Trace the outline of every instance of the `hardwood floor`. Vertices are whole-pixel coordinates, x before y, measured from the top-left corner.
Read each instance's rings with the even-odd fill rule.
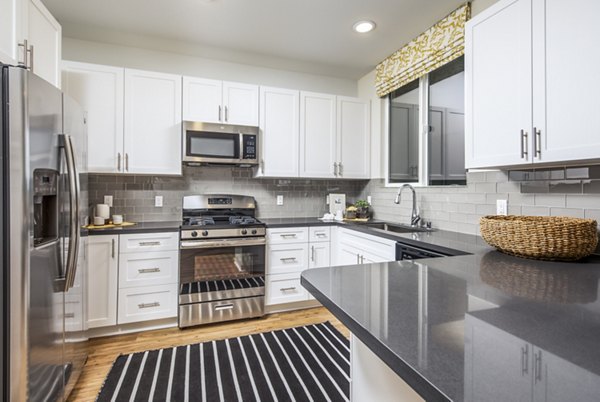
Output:
[[[90,340],[89,357],[78,383],[69,397],[69,402],[80,401],[94,401],[114,360],[121,354],[127,354],[144,351],[235,337],[304,325],[329,321],[343,334],[349,338],[349,331],[330,313],[322,307],[289,312],[271,314],[259,319],[253,319],[199,327],[182,330],[175,328],[143,332],[132,334],[101,338]]]

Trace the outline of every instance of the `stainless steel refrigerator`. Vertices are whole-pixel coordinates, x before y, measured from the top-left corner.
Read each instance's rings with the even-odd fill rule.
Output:
[[[2,139],[0,147],[0,178],[2,185],[0,204],[2,231],[0,253],[3,268],[1,277],[2,341],[1,359],[2,397],[4,401],[57,401],[66,400],[85,364],[87,342],[85,321],[85,281],[87,249],[87,232],[82,228],[87,222],[87,138],[85,116],[81,108],[49,83],[21,68],[0,65],[2,85],[0,116]]]

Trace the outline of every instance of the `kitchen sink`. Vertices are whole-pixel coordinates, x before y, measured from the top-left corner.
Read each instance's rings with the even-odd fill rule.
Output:
[[[413,227],[409,225],[396,224],[382,223],[372,223],[367,225],[368,227],[381,230],[397,233],[402,233],[425,232],[430,232],[434,230],[430,228],[418,227]]]

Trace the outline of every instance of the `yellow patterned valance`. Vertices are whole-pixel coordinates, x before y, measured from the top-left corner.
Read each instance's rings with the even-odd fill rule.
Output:
[[[464,54],[464,42],[465,22],[470,19],[471,11],[470,3],[466,3],[433,26],[399,50],[394,53],[376,67],[376,88],[378,96],[382,97],[412,81],[459,57]]]

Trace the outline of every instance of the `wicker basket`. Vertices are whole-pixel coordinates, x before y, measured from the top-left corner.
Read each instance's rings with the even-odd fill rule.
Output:
[[[597,221],[590,219],[584,219],[565,217],[504,216],[485,216],[480,219],[480,228],[482,236],[486,242],[504,253],[521,257],[542,260],[574,261],[590,255],[595,251],[598,242]]]

